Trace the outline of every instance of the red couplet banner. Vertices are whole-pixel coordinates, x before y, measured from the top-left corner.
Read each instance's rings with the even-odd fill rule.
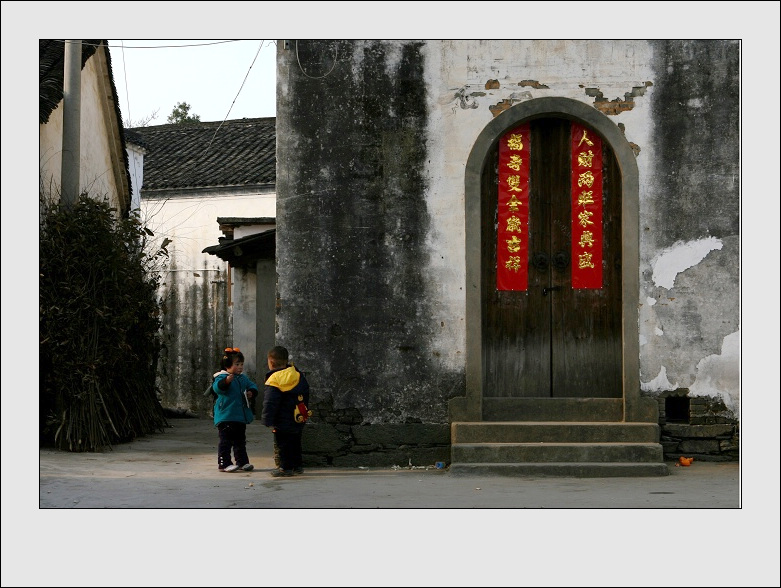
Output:
[[[529,123],[525,123],[502,136],[499,143],[497,253],[496,289],[503,290],[526,291],[528,286],[528,246],[530,143]]]
[[[572,183],[571,187],[572,237],[571,241],[572,257],[572,289],[601,289],[603,284],[602,267],[603,236],[602,209],[603,184],[602,171],[602,149],[601,140],[592,130],[574,123],[571,126],[571,155]]]

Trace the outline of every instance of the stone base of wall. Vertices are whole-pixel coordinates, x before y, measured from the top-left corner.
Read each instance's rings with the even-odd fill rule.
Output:
[[[688,397],[689,389],[678,389],[664,392],[658,397],[659,407],[659,422],[661,429],[661,442],[665,459],[676,460],[681,456],[692,457],[701,461],[739,461],[739,422],[720,400],[709,397]],[[675,419],[670,420],[666,410],[667,398],[670,397],[687,398],[689,403],[688,415],[677,414]]]
[[[359,425],[314,423],[310,421],[305,427],[302,440],[303,458],[304,467],[320,467],[324,466],[347,467],[385,467],[432,466],[439,461],[450,463],[450,428],[448,424],[426,424],[420,423]]]

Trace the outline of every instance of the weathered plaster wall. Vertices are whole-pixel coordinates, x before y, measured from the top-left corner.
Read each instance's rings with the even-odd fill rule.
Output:
[[[256,379],[254,321],[247,318],[250,308],[254,317],[255,302],[254,275],[242,276],[242,270],[233,270],[234,289],[242,277],[252,280],[253,285],[247,292],[242,284],[230,297],[241,302],[238,307],[229,307],[228,284],[228,264],[216,256],[202,253],[203,249],[216,244],[223,235],[217,222],[217,217],[275,217],[275,194],[255,194],[227,195],[215,193],[205,193],[196,196],[144,197],[141,204],[142,218],[153,232],[158,247],[164,239],[172,240],[167,247],[170,261],[161,281],[160,295],[163,302],[163,341],[165,345],[161,358],[159,383],[163,407],[188,409],[205,414],[211,410],[211,404],[202,395],[214,372],[218,371],[223,349],[228,345],[240,347],[245,355],[245,369],[249,377]],[[241,301],[249,295],[251,300]]]
[[[645,391],[651,395],[675,389],[688,389],[690,395],[718,398],[739,418],[740,396],[740,233],[740,130],[739,126],[740,48],[738,41],[654,41],[653,45],[654,91],[651,95],[651,133],[647,173],[641,176],[641,380]]]
[[[245,358],[244,370],[248,377],[257,383],[258,378],[262,379],[267,369],[267,365],[260,362],[261,358],[257,356],[256,328],[257,300],[257,273],[254,263],[251,268],[232,268],[232,279],[233,285],[232,308],[233,340],[235,346],[239,346]]]
[[[459,40],[427,43],[427,77],[429,100],[432,109],[427,139],[430,183],[426,201],[437,219],[428,237],[432,252],[429,258],[430,283],[440,289],[429,293],[446,315],[457,318],[446,322],[450,327],[439,332],[434,344],[452,366],[463,370],[465,282],[464,249],[464,176],[467,159],[478,135],[495,116],[516,103],[542,97],[567,97],[596,107],[604,101],[619,101],[623,106],[619,115],[613,117],[624,126],[627,139],[634,144],[647,144],[649,135],[648,102],[643,95],[649,90],[651,50],[647,43],[634,41],[469,41]]]
[[[699,393],[737,395],[736,338],[724,339],[738,330],[738,245],[737,170],[738,57],[734,43],[703,41],[693,46],[641,41],[325,41],[293,43],[288,51],[281,42],[278,51],[278,250],[279,271],[278,337],[310,372],[314,391],[329,405],[320,418],[336,423],[446,423],[445,399],[464,394],[465,336],[464,167],[477,135],[494,117],[520,101],[556,96],[579,100],[605,113],[620,127],[637,156],[641,205],[641,319],[641,381],[646,394],[668,387],[660,372]],[[331,453],[358,447],[355,427],[337,433]],[[661,284],[676,275],[673,289]],[[652,275],[657,264],[659,284]]]
[[[101,94],[99,90],[97,59],[93,57],[88,60],[81,72],[80,162],[80,187],[82,192],[86,191],[92,196],[107,197],[111,206],[120,209],[117,185],[112,166],[111,151],[114,147],[108,138],[114,134],[109,132],[106,112],[101,103]],[[53,195],[59,195],[62,176],[63,101],[59,105],[51,114],[47,124],[39,125],[39,175],[42,188]]]
[[[296,361],[309,373],[320,398],[332,397],[334,410],[352,409],[353,419],[363,423],[445,422],[446,399],[462,386],[463,371],[441,364],[433,340],[446,326],[431,305],[440,302],[428,294],[429,288],[437,288],[426,271],[431,250],[427,242],[435,218],[428,206],[429,177],[427,170],[428,101],[426,92],[424,42],[301,42],[297,50],[300,68],[294,51],[282,55],[277,89],[284,96],[277,117],[278,161],[285,161],[283,175],[277,174],[278,224],[291,229],[277,232],[279,288],[278,316],[279,342],[289,347]],[[328,73],[336,54],[338,66]]]

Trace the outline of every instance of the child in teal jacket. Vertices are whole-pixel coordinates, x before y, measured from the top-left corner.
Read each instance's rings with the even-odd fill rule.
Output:
[[[244,357],[239,348],[226,348],[221,363],[222,370],[214,375],[212,390],[218,395],[214,407],[214,423],[219,433],[218,456],[218,470],[223,472],[250,471],[255,468],[249,461],[246,449],[246,426],[254,420],[250,402],[258,393],[257,385],[243,373]],[[236,463],[231,462],[231,449]]]

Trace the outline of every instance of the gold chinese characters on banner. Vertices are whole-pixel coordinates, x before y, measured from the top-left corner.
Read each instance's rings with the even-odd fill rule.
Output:
[[[496,277],[496,290],[526,291],[528,286],[528,244],[530,144],[529,124],[526,123],[506,133],[500,138],[499,149],[497,230]]]
[[[572,238],[571,243],[572,265],[572,289],[602,289],[602,258],[603,242],[602,219],[602,148],[601,139],[591,130],[573,122],[571,126],[571,184]]]

